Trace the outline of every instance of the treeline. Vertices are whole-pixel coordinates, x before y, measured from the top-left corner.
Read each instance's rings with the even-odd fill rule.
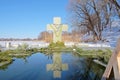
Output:
[[[80,37],[85,33],[80,32],[76,30],[74,30],[70,32],[63,32],[62,35],[62,41],[67,42],[80,42]],[[38,36],[38,40],[41,40],[47,42],[52,42],[53,37],[53,33],[48,31],[45,31],[41,32]]]
[[[38,39],[25,38],[23,39],[15,38],[0,38],[0,41],[33,41]]]

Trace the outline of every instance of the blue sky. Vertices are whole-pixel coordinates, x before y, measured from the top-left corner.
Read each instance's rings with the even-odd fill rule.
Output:
[[[42,31],[45,31],[46,29],[46,25],[53,22],[53,17],[54,17],[58,16],[62,18],[62,23],[67,23],[67,8],[68,0],[0,0],[0,38],[29,38],[37,38],[38,34]]]

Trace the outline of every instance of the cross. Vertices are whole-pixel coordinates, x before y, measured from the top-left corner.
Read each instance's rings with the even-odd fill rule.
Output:
[[[60,53],[53,53],[53,64],[47,64],[47,71],[52,70],[53,72],[54,78],[61,78],[61,71],[66,70],[68,70],[68,64],[62,64],[61,55]]]
[[[65,24],[61,24],[61,18],[59,17],[54,17],[53,20],[53,24],[47,24],[47,30],[49,30],[53,31],[53,42],[55,43],[59,41],[61,42],[62,31],[67,31],[68,30],[68,26]]]

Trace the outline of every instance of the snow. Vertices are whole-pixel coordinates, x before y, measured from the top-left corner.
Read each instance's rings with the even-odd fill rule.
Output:
[[[6,48],[6,44],[10,43],[11,46],[15,48],[16,48],[20,45],[25,44],[29,45],[29,47],[34,48],[40,47],[38,48],[42,47],[46,47],[50,44],[49,43],[37,41],[0,41],[0,43],[1,47]]]
[[[116,46],[118,38],[120,38],[120,19],[118,20],[116,20],[111,23],[111,28],[109,25],[104,29],[102,33],[102,37],[104,41],[103,43],[103,41],[99,41],[95,43],[93,42],[86,42],[89,43],[91,47],[94,46],[96,46],[98,44],[102,44],[110,46],[114,48]],[[91,40],[92,39],[92,35],[86,34],[81,38],[81,40],[86,41],[87,40]],[[92,44],[92,45],[91,46],[91,44]]]

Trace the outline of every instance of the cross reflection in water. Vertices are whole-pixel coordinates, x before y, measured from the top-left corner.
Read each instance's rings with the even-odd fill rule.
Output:
[[[62,64],[61,53],[59,52],[54,52],[53,55],[53,64],[47,64],[47,71],[51,71],[49,70],[53,71],[53,74],[54,78],[61,78],[61,72],[65,70],[68,70],[68,64]]]

